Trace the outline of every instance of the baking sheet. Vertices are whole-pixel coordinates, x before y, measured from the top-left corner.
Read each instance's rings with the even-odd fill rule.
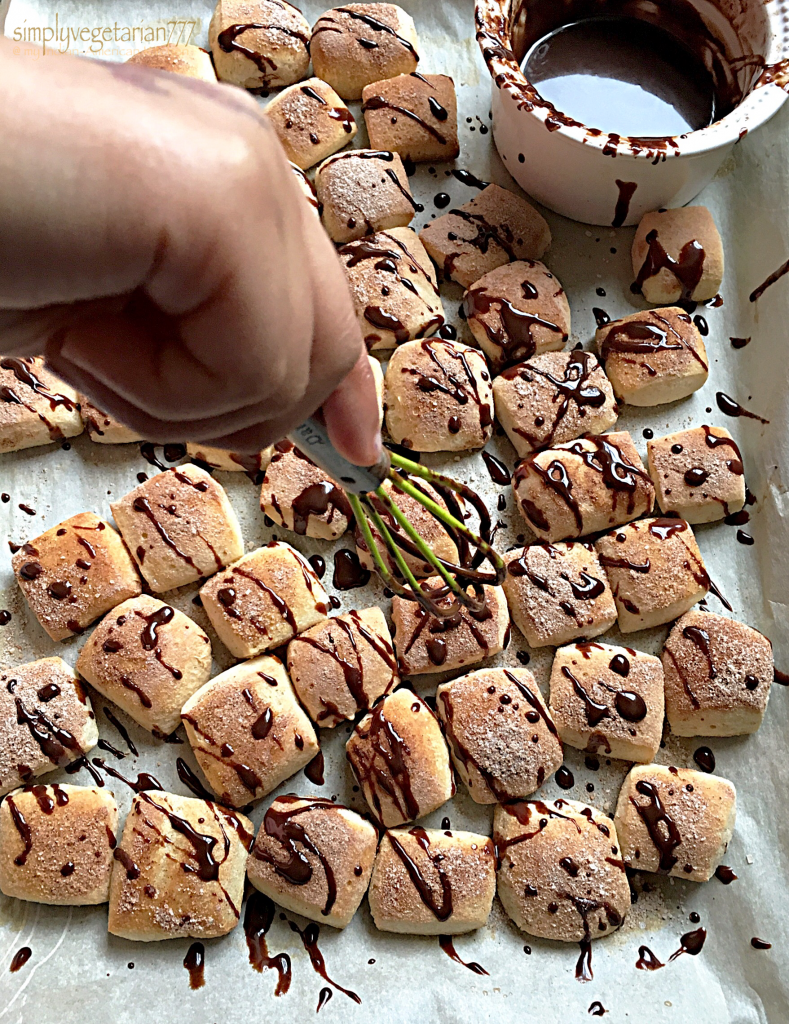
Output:
[[[786,888],[789,835],[786,812],[789,692],[776,685],[763,727],[755,736],[713,740],[718,772],[738,786],[738,824],[725,860],[740,878],[727,887],[640,874],[632,882],[639,895],[620,931],[593,945],[594,981],[582,985],[573,977],[578,948],[524,936],[509,921],[497,900],[486,928],[455,940],[460,956],[483,964],[490,976],[478,976],[446,958],[434,938],[409,938],[376,932],[365,902],[346,932],[322,928],[319,942],[331,977],[361,995],[359,1006],[337,991],[321,1011],[321,1020],[376,1021],[586,1021],[592,1002],[600,1000],[610,1021],[754,1024],[789,1021],[789,982],[783,968],[789,941]],[[722,308],[698,309],[709,322],[710,381],[683,403],[643,410],[625,406],[616,429],[628,429],[645,456],[644,427],[656,435],[707,422],[730,428],[744,452],[747,483],[757,500],[749,527],[755,546],[736,543],[736,529],[720,523],[694,528],[706,565],[733,607],[733,616],[762,629],[774,642],[778,667],[789,667],[789,591],[785,520],[788,514],[786,325],[789,320],[789,277],[773,286],[755,306],[747,295],[789,256],[789,106],[766,128],[742,140],[700,200],[711,208],[724,238],[727,263]],[[133,1023],[152,1019],[183,1024],[230,1024],[274,1013],[279,1022],[311,1019],[324,982],[313,970],[297,935],[278,918],[267,938],[271,954],[286,950],[293,958],[293,982],[288,995],[274,999],[275,972],[255,973],[248,964],[243,928],[206,944],[206,987],[191,992],[182,961],[190,942],[132,943],[106,934],[106,908],[51,908],[0,897],[0,1023],[7,1024]],[[109,502],[136,486],[136,472],[150,470],[135,446],[95,446],[83,435],[65,452],[55,445],[1,457],[0,486],[13,500],[0,506],[0,538],[21,542],[83,509],[109,516]],[[140,47],[144,27],[166,27],[171,39],[205,44],[212,5],[204,0],[103,4],[57,0],[11,0],[4,32],[19,41],[19,59],[35,59],[23,41],[47,26],[47,46],[121,60]],[[420,31],[421,70],[451,73],[458,87],[461,151],[456,166],[515,189],[495,152],[489,128],[489,81],[474,40],[471,1],[402,0]],[[573,315],[572,343],[589,347],[594,331],[593,305],[616,317],[635,311],[629,255],[632,230],[588,228],[546,212],[555,239],[545,261],[566,287]],[[6,544],[0,551],[0,607],[13,611],[11,624],[0,630],[0,664],[12,665],[58,652],[73,665],[82,640],[53,645],[27,609],[13,580]],[[306,554],[331,552],[331,546],[263,526],[256,488],[241,474],[218,474],[237,510],[249,550],[279,534]],[[276,792],[329,795],[364,811],[342,750],[350,728],[320,731],[327,765],[325,786],[317,788],[299,773]],[[119,713],[141,754],[118,765],[128,775],[150,770],[173,792],[186,793],[175,773],[176,755],[195,765],[187,746],[166,746]],[[526,528],[513,508],[511,490],[492,485],[478,454],[423,459],[478,487],[493,508],[499,492],[508,498],[499,545],[506,550]],[[628,764],[615,761],[595,773],[584,766],[584,754],[567,747],[564,756],[577,781],[568,795],[611,813]],[[476,194],[437,165],[433,174],[423,165],[410,183],[425,209],[412,226],[420,227],[437,211],[431,199],[439,191],[449,192],[456,206]],[[664,963],[676,948],[694,910],[709,934],[701,956],[685,955],[655,973],[635,970],[639,946],[646,943]],[[492,809],[472,803],[462,787],[453,801],[421,821],[434,828],[448,815],[453,827],[490,833]],[[168,600],[206,627],[214,643],[214,675],[232,662],[192,599],[195,586],[168,593]],[[656,760],[693,768],[692,751],[705,740],[668,737]],[[723,416],[714,402],[721,390],[771,421],[769,425]],[[390,607],[375,581],[363,590],[338,594],[344,611],[376,603]],[[468,342],[470,334],[456,315],[462,289],[441,286],[447,313]],[[629,636],[626,643],[655,654],[667,632],[663,629]],[[552,651],[532,652],[531,667],[546,693]],[[491,663],[511,666],[525,642],[514,628],[512,645]],[[515,453],[503,435],[487,446],[512,468]],[[7,970],[15,950],[30,945],[32,960],[15,975]],[[123,747],[100,710],[107,702],[93,694],[102,736]],[[442,675],[415,678],[417,692],[431,695]],[[114,27],[119,42],[91,42],[97,28]],[[75,777],[56,772],[46,780],[91,784],[84,771]],[[773,943],[771,951],[757,953],[749,944],[755,934]],[[125,814],[131,795],[121,784],[111,786]],[[325,7],[312,1],[301,5],[311,24]],[[752,337],[749,347],[735,352],[729,336]],[[551,780],[541,791],[551,798],[561,793]],[[259,826],[268,797],[251,814]],[[361,116],[356,146],[367,143]],[[19,510],[19,502],[37,509],[34,518]],[[122,41],[136,28],[136,44]],[[615,630],[602,639],[621,642]],[[710,596],[711,611],[724,611]]]

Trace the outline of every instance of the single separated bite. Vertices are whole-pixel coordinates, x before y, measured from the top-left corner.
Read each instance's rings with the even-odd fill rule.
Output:
[[[329,540],[338,539],[350,526],[353,516],[350,504],[344,492],[338,484],[288,440],[278,442],[263,479],[260,499],[261,509],[274,523],[298,534]]]
[[[71,667],[59,657],[51,657],[0,671],[0,796],[87,753],[98,742],[98,731],[90,701]]]
[[[378,149],[396,151],[402,158],[417,162],[441,162],[454,160],[459,154],[457,119],[457,100],[453,78],[445,75],[424,75],[414,72],[369,84],[362,89],[362,109],[371,147]]]
[[[608,756],[630,761],[647,762],[654,758],[661,742],[664,711],[664,671],[659,658],[630,649],[597,643],[582,643],[560,648],[555,654],[550,681],[550,709],[561,739],[573,747],[595,753],[602,751]]]
[[[218,0],[209,27],[209,41],[218,78],[223,81],[265,94],[271,89],[289,85],[307,75],[310,61],[309,45],[310,26],[297,7],[284,0]]]
[[[481,804],[502,803],[524,798],[534,792],[562,763],[562,747],[553,721],[531,672],[522,668],[492,668],[479,670],[438,686],[436,697],[436,709],[445,731],[455,767],[474,801]]]
[[[503,556],[507,569],[503,587],[511,617],[531,647],[564,644],[581,637],[593,637],[605,632],[616,622],[616,608],[610,587],[595,550],[583,543],[560,543],[553,545],[542,542],[508,552]]]
[[[289,160],[300,168],[306,170],[339,150],[353,139],[357,131],[355,120],[336,92],[326,83],[317,78],[311,78],[304,83],[292,85],[282,91],[266,106],[264,113],[269,119]]]
[[[584,437],[526,457],[516,468],[513,478],[513,488],[519,510],[537,537],[551,542],[596,533],[627,522],[653,510],[655,489],[629,433],[622,431],[603,435]]]
[[[81,416],[86,430],[91,441],[101,444],[118,444],[143,441],[142,437],[113,417],[105,412],[88,400],[85,396],[81,395],[79,400]]]
[[[552,802],[534,801],[498,806],[494,813],[493,834],[498,856],[498,894],[507,913],[517,927],[528,934],[559,941],[585,943],[610,934],[622,924],[631,902],[629,885],[619,848],[618,825],[595,808],[560,798]]]
[[[411,690],[402,688],[383,698],[357,725],[346,745],[346,754],[366,800],[377,820],[387,828],[420,818],[441,806],[454,795],[455,789],[447,745],[436,717],[425,702]]]
[[[487,923],[496,889],[494,848],[490,837],[463,831],[441,831],[415,827],[387,831],[381,842],[374,866],[368,896],[370,910],[378,930],[404,934],[449,935],[466,933],[482,927]]]
[[[539,260],[551,244],[551,234],[547,223],[534,207],[514,193],[490,183],[485,189],[467,203],[437,218],[422,229],[420,237],[429,255],[443,271],[444,279],[453,280],[467,288],[498,267],[515,260]]]
[[[61,640],[80,634],[99,617],[125,600],[141,594],[141,582],[125,545],[116,531],[91,511],[75,515],[28,542],[12,557],[12,567],[18,583],[31,610],[52,640]]]
[[[632,245],[632,262],[635,279],[633,290],[642,293],[646,301],[654,305],[666,306],[681,301],[703,302],[713,298],[720,288],[724,270],[724,255],[721,237],[708,209],[703,206],[688,206],[674,209],[666,209],[645,214],[636,229]]]
[[[366,892],[375,859],[378,837],[375,827],[361,816],[344,806],[320,797],[300,797],[290,794],[276,798],[266,812],[247,865],[247,874],[252,885],[282,907],[312,920],[339,928],[345,928],[354,916]]]
[[[478,612],[462,606],[452,616],[440,618],[429,613],[415,601],[394,596],[392,606],[392,616],[395,627],[394,643],[401,675],[417,675],[471,666],[501,652],[509,643],[510,625],[506,599],[502,587],[485,584],[467,588],[467,592],[485,606]],[[440,607],[448,608],[455,600],[442,578],[435,576],[420,583],[422,590]]]
[[[0,454],[50,443],[79,435],[83,429],[77,392],[45,368],[43,357],[23,358],[5,356],[0,359]]]
[[[616,607],[620,631],[627,633],[660,625],[676,619],[704,597],[709,590],[710,581],[692,530],[685,520],[670,518],[650,518],[628,524],[598,539],[595,547],[610,583]]]
[[[256,454],[244,454],[195,443],[187,443],[186,448],[188,456],[211,469],[229,472],[246,472],[250,478],[259,483],[269,463],[274,452],[274,445],[269,446]]]
[[[661,511],[667,514],[677,514],[691,524],[711,522],[740,511],[745,505],[745,489],[744,468],[741,453],[735,441],[726,429],[705,425],[647,441],[649,470],[654,482]]]
[[[243,555],[243,543],[239,523],[225,491],[207,472],[196,466],[187,464],[158,474],[140,485],[117,502],[111,503],[112,514],[142,574],[154,592],[164,592],[213,574]]]
[[[207,682],[211,673],[212,653],[209,638],[199,626],[180,611],[149,595],[141,595],[117,607],[99,623],[81,650],[76,667],[81,676],[102,694],[120,707],[138,724],[159,736],[167,736],[179,727],[181,709],[188,698]]]
[[[544,352],[561,349],[569,338],[571,321],[570,307],[564,290],[555,276],[541,263],[535,260],[517,260],[494,269],[475,282],[465,294],[463,306],[469,328],[497,373],[507,366],[524,361]]]
[[[594,355],[582,350],[567,352],[546,352],[527,362],[510,367],[493,381],[495,415],[521,458],[542,448],[570,441],[584,434],[598,435],[613,426],[617,419],[617,407],[611,385]]]
[[[165,71],[209,82],[216,82],[217,77],[209,54],[198,45],[166,44],[147,48],[137,52],[125,62],[158,70]]]
[[[399,682],[396,660],[386,618],[380,608],[373,607],[324,620],[291,640],[287,652],[288,671],[299,699],[315,722],[321,727],[332,728],[345,720],[353,719],[359,711],[368,709]]]
[[[734,786],[726,779],[694,770],[650,764],[632,768],[624,781],[618,798],[615,821],[624,863],[635,870],[664,873],[698,882],[708,881],[721,861],[733,833],[736,814],[736,795]]]
[[[493,396],[488,368],[484,356],[477,349],[455,342],[436,339],[410,342],[400,346],[393,354],[386,371],[384,400],[387,429],[393,441],[401,445],[404,438],[410,441],[408,447],[420,452],[461,451],[483,447],[493,435]]]
[[[684,736],[728,736],[752,733],[759,728],[765,712],[774,675],[773,651],[769,640],[753,628],[724,616],[692,609],[677,621],[666,640],[662,655],[665,677],[666,715],[673,734]]]
[[[319,166],[315,177],[316,193],[322,212],[322,221],[333,242],[344,244],[385,229],[408,226],[418,206],[411,194],[409,182],[400,156],[393,152],[371,150],[367,149],[344,152],[330,157]]]
[[[108,900],[118,821],[118,810],[113,794],[105,789],[56,784],[52,786],[38,785],[9,793],[0,806],[0,889],[6,896],[49,905],[74,906],[100,904]]]
[[[190,744],[211,788],[225,805],[241,807],[264,796],[309,763],[320,751],[317,737],[309,719],[300,706],[282,663],[276,657],[262,656],[232,667],[207,683],[186,702],[181,713]]]
[[[154,790],[135,795],[116,851],[110,886],[108,931],[115,936],[138,941],[155,941],[173,938],[209,938],[227,934],[236,926],[243,897],[247,855],[253,841],[254,827],[246,817],[214,803]]]
[[[280,645],[326,617],[330,599],[311,566],[291,545],[280,542],[271,542],[245,556],[230,569],[207,582],[200,591],[204,609],[220,639],[235,657],[249,658]]]
[[[708,358],[702,336],[689,315],[679,307],[668,307],[638,312],[599,327],[595,336],[598,351],[618,400],[637,406],[649,407],[676,401],[688,396],[702,387],[708,378]]]

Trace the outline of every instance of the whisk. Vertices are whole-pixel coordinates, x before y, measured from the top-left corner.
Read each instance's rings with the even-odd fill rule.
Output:
[[[386,449],[376,466],[360,467],[345,460],[331,444],[325,426],[312,416],[291,433],[289,439],[341,485],[346,494],[361,534],[384,584],[400,596],[417,602],[429,613],[439,618],[452,618],[463,604],[473,614],[484,614],[483,584],[501,585],[505,572],[504,562],[491,543],[491,519],[485,503],[473,490],[451,478]],[[460,565],[438,558],[382,486],[388,478],[398,490],[414,499],[446,527],[458,546]],[[441,588],[425,591],[404,558],[403,552],[424,560],[445,583]],[[455,494],[469,502],[479,518],[479,535],[469,529],[462,520],[463,515]],[[417,477],[426,481],[445,500],[445,508],[408,478]],[[399,577],[393,572],[375,540],[374,527],[399,571]],[[399,528],[391,529],[383,519],[383,510]],[[493,571],[484,571],[479,568],[486,560]],[[451,594],[454,600],[444,600]]]

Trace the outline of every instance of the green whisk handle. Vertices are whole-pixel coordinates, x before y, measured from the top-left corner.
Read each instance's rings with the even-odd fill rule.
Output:
[[[384,449],[381,459],[375,465],[368,467],[359,467],[348,461],[337,452],[329,439],[325,426],[313,417],[312,416],[289,434],[289,439],[315,463],[334,478],[347,491],[358,494],[365,494],[376,490],[388,475],[390,468],[390,460],[388,452]]]

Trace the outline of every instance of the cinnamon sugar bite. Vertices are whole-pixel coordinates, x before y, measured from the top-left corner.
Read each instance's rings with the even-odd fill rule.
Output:
[[[80,413],[89,437],[93,442],[101,444],[119,444],[143,441],[142,437],[96,406],[88,399],[83,394],[80,398]]]
[[[357,131],[357,125],[352,115],[338,95],[329,85],[318,78],[311,78],[305,82],[289,86],[270,101],[264,110],[289,160],[300,168],[306,170],[341,149],[352,140]]]
[[[298,8],[284,0],[218,0],[210,22],[208,36],[217,76],[220,80],[267,95],[269,90],[292,84],[307,75],[310,61],[309,45],[310,27]]]
[[[708,209],[703,206],[687,206],[682,208],[665,209],[645,214],[637,227],[632,245],[632,261],[635,280],[632,290],[642,293],[647,302],[657,305],[669,305],[678,301],[702,302],[713,298],[720,288],[724,269],[724,256],[721,237]]]
[[[414,162],[439,162],[455,160],[459,152],[457,124],[457,102],[453,78],[449,76],[412,72],[367,85],[362,91],[362,110],[372,148],[391,150]]]
[[[262,483],[260,502],[262,510],[273,522],[298,534],[329,540],[336,540],[348,529],[353,519],[353,514],[346,495],[339,485],[289,441],[278,442]]]
[[[209,54],[197,45],[165,44],[140,50],[127,60],[127,63],[195,78],[208,82],[216,82],[217,76]]]
[[[411,222],[417,209],[422,209],[412,196],[408,179],[400,155],[394,152],[365,149],[343,152],[330,157],[319,166],[315,178],[317,196],[321,209],[322,222],[333,241],[342,245],[376,232],[396,227],[405,227]]]
[[[20,358],[5,356],[0,358],[0,454],[60,441],[81,434],[83,429],[77,392],[44,367],[44,357]]]

